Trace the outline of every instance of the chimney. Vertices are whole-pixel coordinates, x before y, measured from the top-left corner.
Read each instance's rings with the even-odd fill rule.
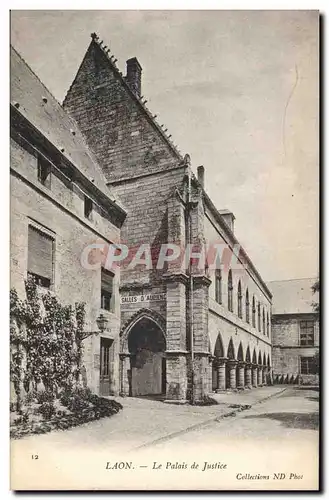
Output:
[[[141,78],[142,68],[138,61],[136,57],[134,57],[126,61],[127,72],[126,77],[126,81],[129,85],[132,91],[139,97],[141,96]]]
[[[204,187],[204,182],[205,170],[203,165],[197,167],[197,174],[198,180],[202,187],[203,189]]]
[[[227,209],[222,209],[224,210],[219,210],[220,215],[221,215],[225,222],[234,234],[234,223],[235,217],[233,213]]]

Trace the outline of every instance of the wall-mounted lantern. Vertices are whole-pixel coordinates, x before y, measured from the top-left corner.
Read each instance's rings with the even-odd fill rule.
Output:
[[[109,322],[108,318],[107,318],[101,313],[97,319],[97,321],[96,319],[97,325],[101,333],[103,333],[107,328],[108,322]]]

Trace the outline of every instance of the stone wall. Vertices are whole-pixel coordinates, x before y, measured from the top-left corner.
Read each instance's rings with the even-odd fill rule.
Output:
[[[99,332],[96,320],[101,311],[101,270],[87,270],[81,264],[81,254],[87,245],[96,241],[106,243],[119,238],[120,229],[95,210],[91,222],[83,217],[83,200],[79,190],[69,189],[56,175],[52,175],[50,190],[37,181],[37,159],[12,140],[11,147],[11,287],[15,287],[22,298],[25,294],[24,280],[27,276],[28,242],[28,228],[29,224],[42,228],[53,236],[55,249],[54,254],[54,281],[52,290],[63,304],[86,303],[86,332]],[[99,367],[100,339],[99,335],[94,335],[85,341],[85,363],[87,383],[92,390],[99,392]],[[113,313],[102,311],[109,319],[109,330],[103,334],[115,339],[115,349],[118,353],[118,337],[120,325],[119,269],[115,278],[115,309]],[[118,393],[118,371],[119,367],[118,356],[114,356],[116,360],[112,366],[113,375],[111,391]]]
[[[76,120],[103,169],[108,181],[128,211],[128,215],[122,227],[122,242],[128,244],[131,253],[130,260],[141,244],[151,245],[152,255],[156,259],[161,243],[177,243],[184,249],[188,231],[186,214],[187,186],[184,181],[188,166],[166,138],[145,107],[131,90],[122,76],[94,37],[64,102],[65,108]],[[270,333],[268,339],[254,329],[246,327],[237,317],[235,302],[234,313],[227,313],[223,305],[219,312],[213,304],[214,294],[213,276],[207,277],[205,266],[201,269],[192,266],[193,282],[193,310],[190,291],[191,281],[187,276],[188,270],[181,266],[181,261],[177,260],[161,270],[153,268],[146,270],[145,266],[129,267],[129,259],[121,265],[121,297],[159,293],[166,293],[164,300],[144,303],[122,302],[122,332],[129,331],[130,321],[134,321],[143,310],[151,310],[163,317],[166,325],[167,395],[168,399],[185,399],[192,385],[192,368],[190,360],[191,338],[190,323],[193,318],[194,358],[194,388],[196,399],[201,399],[209,392],[211,385],[211,351],[221,328],[226,339],[231,337],[257,343],[258,350],[267,355],[270,351]],[[193,179],[192,186],[190,212],[192,241],[198,249],[202,243],[216,241],[220,234],[219,226],[215,221],[215,228],[208,222],[213,216],[205,208],[203,193],[200,185]],[[244,266],[243,275],[250,284],[250,304],[252,297],[252,289],[257,290],[257,296],[270,315],[270,300],[254,274]],[[228,321],[217,322],[216,315],[209,330],[209,309],[214,309]],[[122,373],[126,373],[129,362],[127,353],[123,352]],[[129,388],[124,374],[124,392]],[[235,274],[233,287],[237,287]]]
[[[318,383],[318,375],[309,375],[301,374],[300,361],[300,357],[313,357],[319,351],[320,343],[319,321],[315,314],[280,315],[273,316],[272,321],[273,349],[273,364],[274,374],[279,375],[283,375],[294,376],[301,375],[303,383]],[[314,320],[314,346],[300,346],[300,322],[305,320]]]
[[[81,130],[85,135],[98,160],[101,164],[107,177],[110,182],[117,180],[148,174],[170,168],[175,161],[179,160],[177,153],[166,142],[151,118],[144,112],[142,104],[134,95],[115,66],[96,42],[92,41],[76,76],[70,88],[64,101],[64,107],[77,121]]]

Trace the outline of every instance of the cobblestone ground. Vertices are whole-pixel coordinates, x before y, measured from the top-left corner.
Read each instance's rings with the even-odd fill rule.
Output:
[[[231,395],[225,396],[225,402],[233,404],[237,402],[244,404],[252,404],[251,408],[238,413],[230,418],[209,422],[208,426],[178,436],[172,439],[166,444],[154,443],[155,446],[165,448],[177,443],[186,445],[191,444],[196,445],[200,442],[204,446],[215,441],[219,442],[223,439],[251,439],[264,442],[264,439],[278,440],[283,441],[299,439],[303,440],[318,441],[319,415],[319,391],[314,389],[301,387],[281,386],[284,391],[278,392],[275,396],[266,398],[265,394],[264,400],[255,405],[256,394],[241,394],[241,398]],[[266,388],[257,390],[260,392]]]
[[[153,489],[254,489],[315,489],[317,485],[318,457],[318,390],[287,386],[261,387],[240,393],[220,394],[213,396],[220,401],[218,405],[204,407],[171,405],[142,398],[117,398],[123,405],[123,410],[117,415],[65,431],[56,431],[43,435],[32,436],[12,441],[11,455],[12,465],[12,485],[23,484],[25,489],[71,489],[126,489]],[[183,467],[186,461],[187,470],[193,462],[200,463],[198,473],[187,475],[177,475],[176,465]],[[245,479],[248,474],[268,474],[269,480],[266,484]],[[132,470],[111,470],[116,463],[132,463]],[[273,473],[285,474],[285,482],[274,481]],[[161,474],[153,470],[154,462],[163,464]],[[211,469],[204,472],[205,464],[214,465]],[[226,464],[225,469],[217,469],[217,464]]]
[[[284,390],[284,386],[273,386],[271,387],[263,387],[239,393],[227,393],[213,395],[219,404],[211,406],[199,406],[168,404],[147,398],[114,398],[123,405],[123,410],[111,417],[92,422],[64,431],[54,431],[47,434],[31,436],[15,441],[15,447],[19,448],[21,444],[36,444],[38,448],[57,447],[62,450],[74,446],[78,443],[87,447],[108,449],[120,446],[120,450],[129,450],[178,433],[184,432],[194,426],[198,426],[236,411],[235,405],[251,405],[270,396],[280,393]]]

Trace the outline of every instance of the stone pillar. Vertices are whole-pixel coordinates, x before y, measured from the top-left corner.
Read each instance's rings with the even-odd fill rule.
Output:
[[[131,382],[131,370],[130,359],[131,355],[128,353],[121,353],[119,354],[120,360],[120,377],[121,381],[120,388],[120,395],[123,396],[128,396],[132,394],[130,394]]]
[[[204,397],[209,394],[210,390],[208,372],[209,374],[209,352],[194,351],[194,375],[193,382],[194,380],[193,389],[193,400],[196,402],[204,400]]]
[[[238,375],[237,388],[240,389],[244,389],[245,385],[245,363],[243,362],[239,362],[238,365]]]
[[[251,388],[252,386],[252,369],[251,364],[246,364],[245,369],[245,385],[247,388]]]
[[[226,366],[227,358],[216,358],[215,362],[217,365],[217,391],[224,391],[226,388]]]
[[[268,371],[267,366],[263,366],[263,385],[267,385],[267,381]]]
[[[236,371],[237,361],[235,360],[230,359],[228,360],[229,374],[229,388],[232,389],[236,389]]]
[[[193,311],[192,315],[193,327],[193,339],[194,361],[194,401],[201,401],[210,391],[208,380],[209,358],[210,354],[209,349],[208,324],[208,306],[209,302],[208,295],[208,289],[211,282],[206,276],[193,276]],[[189,305],[191,309],[191,297],[189,297]],[[190,309],[188,314],[191,314]]]
[[[187,392],[187,351],[169,351],[167,350],[165,354],[166,356],[166,398],[165,402],[186,402]]]
[[[178,402],[176,401],[186,402],[187,396],[187,382],[188,374],[187,365],[186,336],[187,332],[186,323],[186,290],[187,276],[182,274],[168,274],[162,276],[166,283],[167,293],[166,316],[166,402]]]
[[[262,365],[259,365],[258,368],[258,386],[262,386],[263,384],[263,370]]]
[[[252,365],[252,385],[253,387],[257,387],[258,385],[258,368],[256,364]]]

